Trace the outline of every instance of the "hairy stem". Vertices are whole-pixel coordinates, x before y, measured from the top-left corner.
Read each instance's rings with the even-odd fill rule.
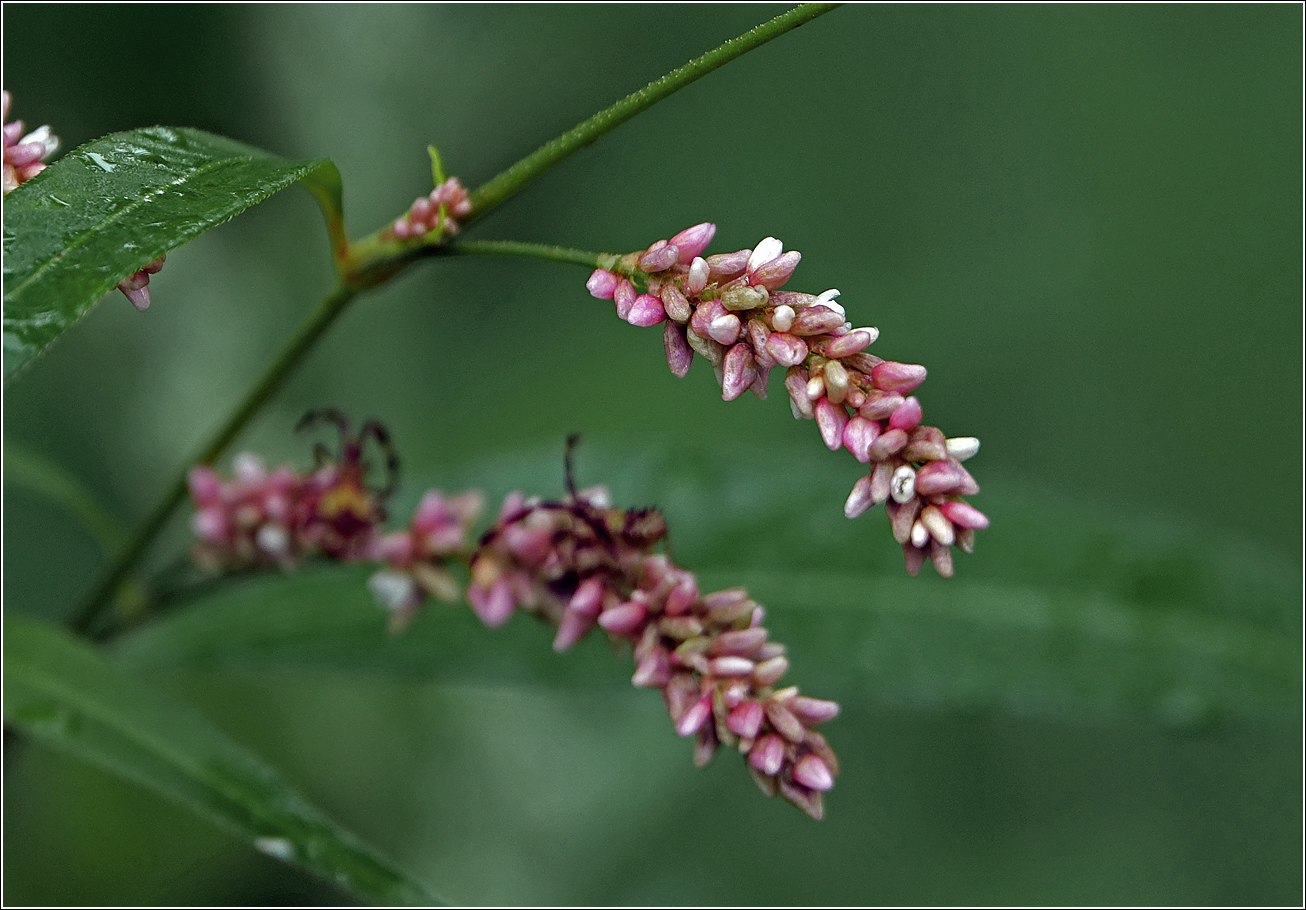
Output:
[[[280,387],[287,377],[356,295],[358,290],[341,284],[330,292],[298,327],[257,382],[195,457],[187,466],[212,463],[236,437],[262,406]],[[173,511],[188,493],[187,471],[183,470],[174,480],[171,486],[138,528],[124,549],[118,554],[74,616],[71,627],[78,634],[89,634],[98,626],[102,616],[112,604],[114,594],[165,524]]]
[[[436,257],[443,256],[499,256],[540,259],[578,265],[588,268],[609,268],[616,257],[612,255],[548,245],[515,241],[463,241],[431,249],[428,255]]]

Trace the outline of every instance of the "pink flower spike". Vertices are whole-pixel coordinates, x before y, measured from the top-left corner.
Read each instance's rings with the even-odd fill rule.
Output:
[[[965,502],[955,501],[942,504],[938,508],[948,520],[959,527],[975,530],[986,529],[989,525],[989,519],[982,512]]]
[[[773,776],[777,774],[783,765],[785,754],[784,741],[778,736],[772,733],[764,736],[759,739],[750,751],[748,760],[750,765],[768,776]]]
[[[722,398],[727,401],[734,400],[750,387],[757,378],[757,370],[751,350],[747,344],[739,343],[730,348],[725,357],[722,390]]]
[[[621,279],[613,272],[602,269],[596,269],[592,274],[585,285],[593,297],[600,299],[613,299],[618,284]]]
[[[676,731],[679,736],[686,737],[694,734],[705,724],[712,713],[712,704],[710,696],[702,696],[685,712],[676,724]]]
[[[871,375],[875,385],[879,390],[904,394],[915,390],[925,380],[927,373],[925,366],[886,361],[872,368]]]
[[[836,451],[843,445],[843,434],[849,419],[847,412],[841,405],[833,404],[827,397],[823,397],[815,403],[814,413],[823,440],[831,451]]]
[[[880,425],[876,422],[858,415],[851,418],[846,425],[843,432],[843,444],[854,456],[860,463],[868,463],[870,459],[870,449],[880,434]]]
[[[760,730],[764,715],[763,707],[756,700],[748,700],[741,703],[732,710],[728,716],[726,722],[728,729],[742,738],[751,739],[755,738]]]
[[[922,418],[922,410],[918,399],[914,396],[909,396],[894,412],[891,416],[888,425],[890,429],[910,430],[919,424]]]
[[[679,264],[690,264],[692,260],[700,256],[713,239],[717,228],[714,223],[704,222],[683,230],[672,237],[669,242],[679,249]]]
[[[794,781],[812,790],[825,791],[833,788],[833,778],[828,767],[820,757],[814,754],[809,754],[802,757],[794,766],[793,775]]]
[[[642,294],[634,301],[629,312],[625,318],[630,324],[640,327],[649,327],[663,322],[667,317],[661,299],[650,294]]]

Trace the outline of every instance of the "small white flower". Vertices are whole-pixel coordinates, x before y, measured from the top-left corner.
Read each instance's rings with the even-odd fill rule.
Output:
[[[783,251],[783,243],[776,238],[772,237],[765,237],[757,246],[750,255],[746,269],[749,273],[780,256]]]

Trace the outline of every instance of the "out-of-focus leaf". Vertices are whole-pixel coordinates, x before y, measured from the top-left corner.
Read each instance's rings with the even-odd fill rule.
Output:
[[[1096,518],[1053,495],[1003,489],[999,483],[981,497],[995,524],[979,536],[977,555],[959,556],[957,578],[907,577],[882,513],[847,522],[837,511],[844,495],[837,478],[814,472],[780,472],[764,487],[729,467],[737,458],[646,453],[624,462],[600,453],[581,464],[584,480],[611,478],[617,502],[662,504],[671,514],[673,554],[710,589],[745,584],[768,609],[775,636],[790,647],[791,681],[816,695],[925,710],[976,709],[1034,715],[1146,718],[1186,728],[1233,720],[1275,725],[1299,715],[1300,628],[1291,568],[1239,542],[1208,539],[1178,526]],[[549,647],[551,632],[525,616],[494,632],[483,629],[466,608],[434,605],[399,639],[383,633],[384,617],[365,592],[366,570],[334,568],[235,583],[206,596],[120,642],[123,657],[149,664],[300,662],[345,669],[411,673],[455,679],[488,675],[524,683],[623,683],[632,668],[599,639],[559,657]],[[491,485],[506,487],[511,467],[481,466]]]
[[[151,127],[108,135],[77,148],[8,195],[4,204],[4,370],[6,379],[32,359],[116,285],[154,259],[310,174],[319,174],[313,188],[330,220],[328,202],[339,204],[339,176],[332,164],[321,159],[290,162],[227,138],[188,128]]]
[[[108,553],[115,552],[125,541],[125,533],[85,485],[45,458],[16,444],[7,443],[4,448],[4,484],[26,489],[60,506],[81,522]]]
[[[430,904],[434,900],[422,886],[395,869],[297,795],[275,773],[196,714],[140,684],[87,645],[50,626],[7,614],[4,620],[4,719],[52,744],[160,792],[247,838],[262,852],[300,866],[378,904]]]

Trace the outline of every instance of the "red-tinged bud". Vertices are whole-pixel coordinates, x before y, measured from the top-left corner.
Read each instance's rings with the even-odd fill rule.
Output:
[[[870,493],[873,504],[878,504],[884,502],[890,498],[892,490],[892,481],[895,465],[889,461],[882,461],[875,464],[870,475]]]
[[[922,410],[918,399],[914,396],[910,396],[894,411],[889,420],[888,428],[908,431],[916,427],[922,419]]]
[[[661,286],[660,295],[669,319],[681,324],[687,323],[693,313],[693,308],[677,285],[672,282],[667,282]]]
[[[796,315],[789,333],[800,336],[808,336],[828,333],[832,330],[842,326],[846,318],[841,314],[824,306],[811,306],[803,309]]]
[[[605,610],[598,616],[598,623],[603,629],[611,634],[619,636],[629,636],[642,626],[647,616],[647,610],[644,604],[637,601],[627,601]]]
[[[661,299],[650,294],[642,294],[637,297],[626,317],[626,321],[633,325],[640,327],[650,327],[665,321],[666,313]]]
[[[964,495],[972,495],[978,491],[978,486],[963,467],[958,463],[950,461],[933,461],[923,466],[917,474],[917,491],[924,496],[952,493]]]
[[[814,415],[814,408],[811,400],[806,393],[808,378],[806,371],[799,365],[786,370],[785,387],[789,394],[792,408],[796,419],[812,419]]]
[[[785,755],[785,743],[780,737],[772,733],[759,738],[749,753],[748,761],[750,765],[765,775],[774,777],[783,766]]]
[[[601,579],[597,577],[591,577],[581,582],[568,602],[567,610],[591,618],[596,618],[600,613],[603,601],[604,587]]]
[[[899,453],[907,445],[908,435],[903,429],[889,429],[881,434],[872,445],[869,451],[870,458],[875,461],[882,461]]]
[[[664,331],[664,347],[671,373],[679,378],[683,378],[688,372],[692,364],[694,353],[688,342],[685,327],[675,322],[667,321]]]
[[[610,271],[596,268],[585,285],[594,298],[612,300],[620,280],[619,276]]]
[[[807,814],[816,821],[820,821],[823,817],[823,800],[821,791],[815,791],[780,777],[779,782],[779,789],[782,796],[789,802]]]
[[[675,265],[679,260],[680,251],[677,247],[664,240],[655,242],[638,260],[638,268],[647,273],[661,272]]]
[[[763,286],[771,290],[777,289],[787,282],[801,259],[801,254],[796,251],[788,251],[758,267],[749,274],[749,283],[754,286]]]
[[[855,519],[865,512],[873,505],[871,476],[864,476],[856,482],[845,504],[844,513],[848,519]]]
[[[834,701],[803,696],[796,696],[786,703],[790,711],[806,726],[814,726],[828,721],[838,716],[840,712],[840,705]]]
[[[924,563],[927,554],[925,550],[912,546],[909,541],[903,544],[903,548],[906,570],[910,576],[915,577],[918,575]]]
[[[784,332],[777,332],[770,335],[766,342],[767,351],[779,365],[790,367],[802,364],[808,355],[808,347],[803,340],[791,334]]]
[[[751,350],[747,344],[739,343],[730,348],[726,355],[723,368],[722,398],[727,401],[734,400],[750,387],[757,378],[757,370]]]
[[[559,628],[552,646],[554,651],[560,653],[566,650],[582,639],[594,627],[594,619],[577,612],[568,610],[564,612],[559,622]]]
[[[702,769],[710,763],[716,752],[719,745],[719,741],[714,724],[706,724],[697,734],[693,757],[694,766]]]
[[[706,723],[712,714],[712,705],[710,696],[702,696],[688,708],[676,724],[676,731],[679,736],[685,737],[697,733]]]
[[[478,616],[487,627],[496,628],[506,622],[511,616],[516,606],[510,581],[505,577],[495,582],[488,591],[476,586],[469,587],[467,594],[469,602]]]
[[[872,343],[873,337],[870,331],[863,329],[857,329],[838,337],[827,344],[823,352],[824,356],[832,358],[844,358],[863,350]]]
[[[626,320],[635,302],[637,295],[633,285],[627,279],[621,278],[618,282],[614,292],[614,300],[619,318]]]
[[[716,232],[716,227],[714,223],[705,222],[693,226],[678,233],[670,239],[670,243],[679,249],[679,264],[690,264],[695,257],[700,257],[702,253],[711,242]]]
[[[829,769],[821,758],[814,754],[806,754],[795,763],[793,771],[794,781],[809,789],[817,791],[827,791],[833,787],[833,778]]]
[[[910,434],[908,443],[902,453],[904,458],[909,461],[920,462],[942,460],[947,458],[946,444],[942,433],[938,428],[925,426],[917,426]]]
[[[941,504],[938,508],[952,523],[960,528],[975,530],[984,529],[989,526],[989,519],[980,511],[967,503],[960,501],[952,501]]]
[[[911,539],[912,530],[921,508],[921,500],[913,498],[902,504],[892,500],[886,503],[886,513],[890,520],[892,533],[896,541],[901,544],[907,544]]]
[[[869,420],[859,415],[851,418],[845,426],[843,434],[843,444],[854,456],[860,463],[868,463],[870,459],[870,449],[880,435],[881,429],[878,422]]]
[[[748,700],[741,703],[729,712],[726,723],[729,730],[744,739],[755,739],[759,733],[764,716],[764,711],[760,703],[754,700]]]
[[[815,403],[814,413],[823,440],[831,451],[836,451],[843,445],[843,433],[849,419],[847,412],[841,405],[834,404],[827,397],[823,397]]]
[[[867,392],[865,402],[859,407],[859,412],[862,416],[872,420],[880,420],[891,416],[904,401],[904,397],[896,393],[873,389]]]
[[[719,281],[737,276],[745,270],[752,250],[746,249],[731,253],[715,254],[706,258],[709,269],[710,278]]]
[[[926,378],[927,372],[924,366],[886,361],[872,368],[871,375],[875,385],[879,390],[906,394],[915,390]]]
[[[769,633],[764,627],[752,627],[747,629],[737,630],[730,630],[719,634],[709,649],[710,653],[718,655],[735,655],[752,656],[757,649],[767,640]]]
[[[660,647],[652,650],[641,659],[632,678],[632,684],[637,687],[648,688],[665,686],[672,676],[667,652]]]

